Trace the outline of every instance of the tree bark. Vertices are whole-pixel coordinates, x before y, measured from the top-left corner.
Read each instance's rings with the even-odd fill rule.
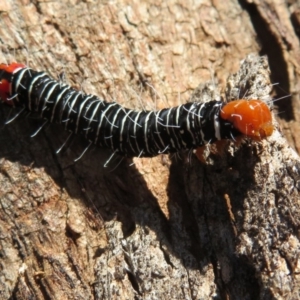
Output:
[[[292,148],[299,150],[298,127],[299,83],[299,7],[296,1],[288,5],[281,1],[138,1],[43,1],[1,0],[0,5],[0,42],[3,62],[25,62],[34,69],[47,71],[55,77],[63,73],[72,86],[135,109],[156,109],[178,105],[189,100],[218,98],[220,94],[229,99],[244,97],[270,99],[270,82],[279,82],[287,94],[292,93],[291,100],[282,100],[279,107],[281,128],[261,143],[246,140],[238,144],[228,143],[221,154],[208,149],[205,163],[184,152],[179,156],[126,159],[115,157],[104,167],[112,152],[94,147],[74,164],[87,145],[79,136],[59,154],[54,153],[66,140],[68,134],[55,124],[43,129],[34,139],[29,136],[40,127],[41,121],[30,117],[20,118],[0,130],[0,250],[1,256],[0,299],[299,299],[299,219],[300,159]],[[2,124],[11,112],[4,105],[0,110]],[[266,59],[248,53],[268,54],[271,70],[271,79]],[[291,146],[280,134],[284,131]]]

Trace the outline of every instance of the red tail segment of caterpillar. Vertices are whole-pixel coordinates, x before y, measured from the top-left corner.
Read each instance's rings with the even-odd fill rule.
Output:
[[[5,74],[9,74],[9,75],[13,74],[19,70],[24,68],[27,67],[23,64],[17,63],[13,63],[8,65],[4,64],[0,64],[0,97],[3,102],[7,104],[12,106],[13,105],[13,101],[8,100],[11,96],[11,82],[6,78]]]
[[[233,124],[234,128],[235,128],[243,134],[255,140],[260,140],[272,135],[274,128],[272,121],[272,116],[270,111],[268,107],[265,103],[260,100],[235,100],[227,104],[221,109],[220,116],[222,119],[228,121]]]
[[[224,105],[220,111],[220,115],[221,119],[225,120],[231,123],[233,127],[244,135],[254,140],[259,141],[272,135],[274,128],[272,121],[272,116],[270,111],[268,107],[265,103],[260,100],[246,100],[243,99],[230,102]],[[224,140],[220,140],[215,143],[215,147],[212,147],[209,152],[217,153],[221,156],[225,146]],[[195,152],[196,156],[201,162],[206,163],[205,147],[203,146],[198,148]],[[239,143],[242,136],[236,138]]]

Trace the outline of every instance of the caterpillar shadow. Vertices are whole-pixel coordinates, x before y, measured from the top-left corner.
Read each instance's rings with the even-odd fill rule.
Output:
[[[237,267],[233,270],[234,276],[228,287],[234,289],[236,279],[242,277],[253,287],[259,284],[254,278],[255,271],[250,265],[245,257],[238,257],[235,253],[236,242],[235,227],[242,223],[242,218],[233,220],[232,215],[237,216],[239,211],[243,210],[243,199],[255,183],[253,170],[257,161],[251,154],[252,149],[250,145],[245,144],[237,150],[234,158],[227,153],[226,158],[214,157],[216,163],[212,165],[204,165],[193,158],[191,163],[179,162],[174,159],[171,165],[168,186],[168,202],[169,218],[165,216],[143,177],[133,164],[131,159],[115,160],[110,161],[108,169],[103,167],[111,155],[111,151],[92,147],[77,163],[73,162],[85,149],[86,143],[78,138],[58,156],[55,152],[66,140],[68,133],[61,130],[61,126],[54,124],[44,130],[34,138],[30,138],[33,128],[38,128],[34,120],[26,119],[18,120],[12,124],[1,129],[0,140],[0,157],[30,168],[43,168],[60,189],[66,189],[71,198],[80,199],[95,218],[100,219],[103,223],[117,220],[121,222],[124,238],[129,237],[134,231],[137,225],[151,228],[156,234],[158,239],[168,250],[164,250],[165,259],[171,264],[169,256],[173,255],[180,259],[185,268],[205,271],[206,266],[212,263],[217,274],[217,266],[220,262],[219,254],[230,261],[230,265]],[[231,214],[224,198],[225,193],[230,196],[232,208]],[[67,234],[76,240],[77,235],[68,227]],[[1,121],[8,110],[0,109]],[[94,256],[99,256],[105,250],[97,249]],[[245,168],[244,156],[250,157]],[[222,284],[221,274],[216,283]],[[31,205],[33,211],[36,205]],[[238,187],[242,180],[241,188]]]

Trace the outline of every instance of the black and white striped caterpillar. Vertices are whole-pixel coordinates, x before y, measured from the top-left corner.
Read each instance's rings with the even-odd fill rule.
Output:
[[[165,153],[172,153],[187,149],[193,149],[223,139],[231,139],[239,135],[245,135],[257,140],[270,136],[273,132],[272,117],[269,109],[265,103],[259,100],[236,100],[227,104],[222,101],[212,101],[204,103],[187,103],[179,106],[157,111],[136,111],[125,108],[114,102],[106,102],[93,95],[88,95],[78,91],[67,85],[56,81],[43,72],[38,72],[31,69],[22,64],[14,63],[8,65],[0,64],[0,96],[2,101],[10,106],[23,107],[26,111],[35,112],[50,123],[55,122],[60,124],[67,130],[73,133],[83,135],[90,143],[111,149],[115,152],[130,157],[150,157]]]

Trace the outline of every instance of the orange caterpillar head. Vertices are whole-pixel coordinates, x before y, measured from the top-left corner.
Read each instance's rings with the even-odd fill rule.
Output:
[[[269,136],[273,134],[274,127],[272,124],[272,116],[270,111],[268,107],[265,103],[260,100],[237,100],[228,103],[223,107],[221,111],[220,116],[223,120],[226,120],[233,124],[234,128],[235,128],[243,134],[255,140],[260,140]]]
[[[10,105],[13,105],[13,102],[8,99],[12,96],[11,93],[11,83],[12,75],[19,70],[26,67],[24,64],[14,63],[8,65],[4,64],[0,64],[0,99],[4,102]]]

